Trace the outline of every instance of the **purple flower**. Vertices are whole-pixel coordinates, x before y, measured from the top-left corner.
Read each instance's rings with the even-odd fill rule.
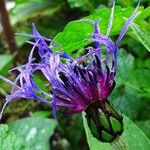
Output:
[[[93,24],[94,30],[90,39],[95,46],[86,47],[87,53],[81,57],[76,59],[75,60],[65,53],[62,53],[53,51],[53,46],[52,48],[48,46],[48,43],[52,43],[56,44],[58,48],[60,48],[59,44],[53,40],[44,37],[40,35],[33,23],[32,35],[24,34],[24,36],[29,36],[33,38],[36,42],[28,42],[33,45],[33,47],[30,53],[29,58],[27,64],[23,65],[14,69],[20,73],[13,83],[12,81],[0,76],[0,78],[12,85],[12,89],[10,94],[6,98],[6,102],[2,110],[2,113],[7,103],[13,100],[23,98],[29,99],[33,99],[53,106],[54,117],[56,114],[56,110],[60,111],[65,114],[72,114],[79,113],[85,111],[90,117],[89,108],[94,108],[98,110],[99,105],[103,104],[108,101],[108,97],[114,89],[115,85],[115,77],[117,66],[117,52],[119,44],[121,40],[125,34],[129,26],[137,14],[138,5],[132,15],[128,19],[125,24],[116,42],[113,42],[109,36],[111,29],[113,20],[115,3],[114,2],[112,9],[109,23],[106,35],[101,34],[100,31],[99,24],[98,26],[99,21],[87,20],[80,20]],[[34,73],[39,71],[42,72],[46,79],[51,84],[53,88],[52,95],[41,90],[35,82],[33,78]],[[33,54],[36,49],[41,60],[33,59]],[[101,52],[105,48],[105,54]],[[52,97],[52,102],[48,99]],[[115,113],[117,119],[119,119]],[[88,120],[90,121],[92,117]],[[98,135],[93,135],[96,137]]]

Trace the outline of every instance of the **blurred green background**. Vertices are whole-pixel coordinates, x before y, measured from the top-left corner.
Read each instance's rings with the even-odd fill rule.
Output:
[[[63,31],[64,27],[71,21],[83,18],[105,8],[109,8],[113,5],[111,0],[8,0],[4,1],[11,26],[4,27],[4,23],[9,23],[5,16],[4,7],[1,3],[0,6],[1,11],[0,22],[0,74],[7,77],[12,80],[17,76],[17,71],[12,74],[8,74],[8,70],[14,67],[27,62],[28,55],[32,46],[26,43],[26,41],[31,39],[27,37],[15,36],[14,33],[31,33],[31,24],[34,22],[38,30],[42,35],[53,39],[58,33]],[[5,141],[12,141],[12,136],[17,144],[21,146],[15,149],[25,149],[26,144],[32,149],[36,149],[35,147],[41,146],[43,150],[49,149],[62,150],[78,150],[80,149],[85,150],[89,149],[87,144],[85,132],[83,126],[81,113],[70,117],[67,117],[58,113],[58,120],[59,124],[56,128],[56,123],[52,118],[52,108],[41,103],[38,103],[33,100],[18,100],[10,103],[6,109],[0,122],[8,125],[1,126],[0,131],[2,134],[12,132],[10,137],[8,135]],[[150,80],[150,54],[147,50],[137,38],[130,29],[127,35],[120,44],[122,48],[119,53],[119,56],[117,79],[116,78],[117,85],[109,100],[122,112],[125,114],[137,124],[139,128],[143,130],[147,137],[150,138]],[[142,0],[141,5],[143,13],[143,19],[138,23],[142,29],[147,33],[147,40],[150,36],[150,0]],[[10,86],[0,80],[0,106],[2,107],[5,97],[10,92]],[[116,0],[116,5],[118,5],[122,8],[136,7],[138,0]],[[69,53],[74,57],[78,57],[84,53],[83,49],[77,49]],[[46,85],[46,81],[38,74],[36,77],[38,84]],[[38,134],[36,134],[34,139],[28,135],[30,131],[34,138],[34,133],[37,129]],[[112,38],[115,39],[119,33],[119,32],[112,34]],[[25,139],[25,146],[21,139]]]

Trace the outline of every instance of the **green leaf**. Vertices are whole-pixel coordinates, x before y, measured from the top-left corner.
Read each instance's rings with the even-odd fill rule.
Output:
[[[64,28],[63,32],[59,33],[55,38],[55,40],[59,42],[61,44],[62,48],[65,52],[70,53],[85,46],[90,43],[90,42],[85,39],[92,37],[90,35],[93,31],[93,26],[90,24],[85,22],[73,21],[72,21]],[[111,35],[118,35],[122,28],[125,22],[124,17],[127,18],[132,14],[133,10],[133,8],[126,8],[122,9],[121,7],[117,6],[115,8],[113,25],[111,33]],[[102,9],[98,9],[89,16],[84,18],[85,19],[90,19],[92,20],[101,19],[100,24],[99,22],[101,33],[104,34],[105,34],[108,25],[110,13],[110,9],[106,8],[100,8]],[[138,22],[140,22],[143,17],[140,17],[143,15],[140,15],[138,18]],[[141,8],[139,9],[142,9],[141,14],[143,9]],[[146,13],[145,15],[147,15]]]
[[[35,72],[34,76],[34,80],[35,82],[38,86],[38,87],[47,93],[51,93],[50,92],[49,88],[46,88],[49,86],[46,86],[47,82],[47,81],[43,76],[43,75],[38,73],[37,75]]]
[[[147,136],[148,137],[150,138],[150,131],[149,133],[150,129],[150,120],[146,120],[144,121],[137,121],[136,123],[137,125]]]
[[[141,11],[139,15],[138,15],[136,20],[141,21],[139,20],[143,20],[149,17],[150,17],[150,6],[142,10]],[[142,22],[140,22],[138,23],[142,25]]]
[[[127,79],[131,70],[132,70],[134,61],[134,57],[130,54],[128,53],[123,49],[119,49],[118,54],[118,65],[117,72],[116,81],[118,86],[120,86],[120,85],[125,83],[126,81],[127,83]]]
[[[27,41],[31,38],[29,37],[16,35],[15,38],[16,43],[18,47],[20,47],[24,44],[27,42],[25,41]],[[19,27],[21,26],[17,26],[16,29],[16,33],[30,33],[31,31],[31,27],[23,26]]]
[[[12,65],[12,61],[14,57],[13,55],[5,54],[4,55],[0,55],[0,74],[2,75],[6,75],[8,71],[11,67]]]
[[[145,47],[149,52],[150,50],[150,34],[146,31],[143,29],[138,25],[134,23],[133,23],[130,25],[133,31],[139,40]]]
[[[36,27],[38,30],[38,32],[42,33],[42,35],[46,37],[50,37],[53,38],[58,32],[62,31],[66,23],[66,20],[64,20],[62,15],[61,14],[59,9],[58,12],[54,15],[53,15],[49,12],[50,13],[44,16],[41,16],[41,13],[36,15],[34,18],[28,19],[28,21],[26,21],[27,25],[23,26],[19,24],[16,25],[16,33],[29,33],[30,35],[32,27],[31,26],[33,21],[35,23]],[[15,38],[17,46],[20,47],[25,44],[27,43],[25,42],[31,39],[31,37],[21,36],[17,36],[16,34]],[[21,49],[23,50],[27,48],[22,47]],[[40,20],[40,24],[39,21],[39,20],[40,19]],[[48,23],[46,22],[49,21]],[[57,23],[57,28],[56,26]],[[39,18],[38,20],[37,18],[38,18]],[[59,21],[59,25],[58,23]],[[40,13],[40,10],[39,11]]]
[[[24,1],[20,3],[17,4],[10,12],[12,23],[13,24],[15,24],[21,21],[25,21],[25,20],[33,17],[39,15],[43,15],[52,14],[61,8],[61,7],[63,3],[61,0],[54,0],[56,1],[48,0],[32,0],[28,1]]]
[[[141,59],[137,59],[136,58],[135,63],[136,68],[141,69],[150,69],[150,59],[144,59],[146,60]]]
[[[137,91],[138,91],[139,96],[150,97],[150,85],[149,87],[150,80],[149,76],[150,74],[150,70],[148,69],[141,68],[139,69],[134,69],[130,72],[127,82],[126,80],[126,85],[136,90]]]
[[[15,57],[15,55],[5,54],[1,55],[0,56],[0,75],[3,75],[4,76],[8,74],[8,70],[12,67],[12,62]],[[7,94],[5,90],[11,89],[10,88],[10,86],[1,80],[0,79],[0,84],[1,84],[0,88],[0,92],[2,95],[6,95]]]
[[[49,144],[49,138],[53,135],[55,127],[56,127],[56,121],[52,119],[43,118],[39,117],[29,117],[27,118],[15,121],[16,122],[12,123],[9,125],[11,130],[13,131],[19,136],[23,138],[25,145],[29,146],[29,149],[32,150],[38,149],[39,150],[48,150],[50,149]]]
[[[120,5],[127,6],[134,6],[134,1],[132,0],[120,0],[115,2],[119,3]]]
[[[42,118],[48,117],[52,114],[51,113],[50,111],[37,111],[31,114],[32,117],[44,117]]]
[[[104,143],[99,141],[95,138],[92,135],[88,127],[86,118],[84,112],[83,114],[83,121],[87,137],[88,145],[89,143],[90,150],[98,150],[102,149],[107,150],[137,150],[135,149],[142,150],[149,150],[150,145],[150,141],[149,140],[141,130],[131,121],[128,117],[124,116],[124,121],[123,119],[124,125],[124,130],[123,134],[114,141],[111,143]]]
[[[117,91],[116,90],[118,89],[115,89],[113,93],[110,98],[109,98],[111,102],[120,112],[130,117],[130,118],[135,120],[138,116],[139,115],[139,111],[142,111],[143,107],[142,103],[143,103],[140,99],[136,94],[135,92],[131,93],[132,89],[126,89],[126,87],[122,87],[124,88],[120,89],[118,94],[116,98],[113,97],[113,94],[115,95]]]
[[[92,4],[89,0],[81,0],[83,1],[79,0],[67,0],[71,8],[82,8],[83,10],[87,10],[91,12],[94,8]]]
[[[14,132],[10,131],[10,130],[7,125],[1,124],[0,127],[0,150],[27,150],[27,146],[26,148],[25,146],[22,138],[20,138],[17,136],[16,135]]]
[[[120,88],[115,88],[113,92],[110,96],[109,99],[112,104],[122,113],[126,115],[132,119],[133,120],[145,120],[150,118],[150,102],[149,98],[141,97],[139,97],[139,91],[137,91],[136,87],[129,87],[127,84],[126,86],[118,87]]]

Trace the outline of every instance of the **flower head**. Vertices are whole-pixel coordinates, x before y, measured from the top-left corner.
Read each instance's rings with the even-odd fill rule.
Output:
[[[19,67],[15,68],[20,73],[13,83],[12,81],[0,76],[0,78],[4,80],[12,85],[12,89],[10,95],[8,95],[6,99],[6,103],[19,98],[34,99],[41,102],[52,105],[53,109],[54,115],[56,115],[56,109],[66,114],[72,114],[81,112],[89,110],[86,114],[91,114],[89,108],[94,108],[99,109],[99,105],[100,103],[104,104],[111,93],[115,86],[115,77],[117,66],[117,52],[119,44],[121,40],[125,34],[129,26],[137,14],[138,5],[133,13],[126,22],[117,40],[117,42],[113,42],[109,36],[111,29],[113,20],[114,12],[114,5],[113,5],[110,17],[110,19],[106,35],[100,34],[99,22],[98,20],[94,21],[90,20],[80,20],[92,24],[94,28],[93,32],[90,39],[94,46],[86,47],[87,53],[79,58],[75,59],[75,60],[65,53],[57,52],[53,51],[53,48],[48,47],[48,43],[57,43],[53,40],[44,37],[40,35],[33,23],[32,35],[24,34],[24,36],[29,36],[33,38],[36,42],[28,42],[33,45],[33,47],[30,53],[29,58],[27,64],[23,65]],[[53,96],[50,94],[45,92],[40,89],[34,80],[33,76],[36,71],[42,72],[48,82],[52,85],[53,89]],[[36,49],[40,58],[40,61],[33,57],[33,54]],[[48,97],[53,99],[51,101],[48,100]],[[107,111],[106,107],[101,107],[104,109]],[[116,120],[118,116],[115,113]],[[57,48],[61,47],[57,44]],[[92,117],[90,117],[89,122],[90,122]],[[36,59],[36,63],[33,61]],[[65,60],[65,63],[61,60]],[[102,52],[105,50],[105,53]],[[5,104],[3,108],[4,110]],[[109,115],[106,117],[110,117]],[[40,95],[38,93],[39,91]]]

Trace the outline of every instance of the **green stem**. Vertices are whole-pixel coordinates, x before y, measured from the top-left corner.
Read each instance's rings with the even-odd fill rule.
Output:
[[[116,138],[112,143],[110,143],[114,149],[115,150],[127,150],[127,147],[123,140],[122,141],[121,137]]]

